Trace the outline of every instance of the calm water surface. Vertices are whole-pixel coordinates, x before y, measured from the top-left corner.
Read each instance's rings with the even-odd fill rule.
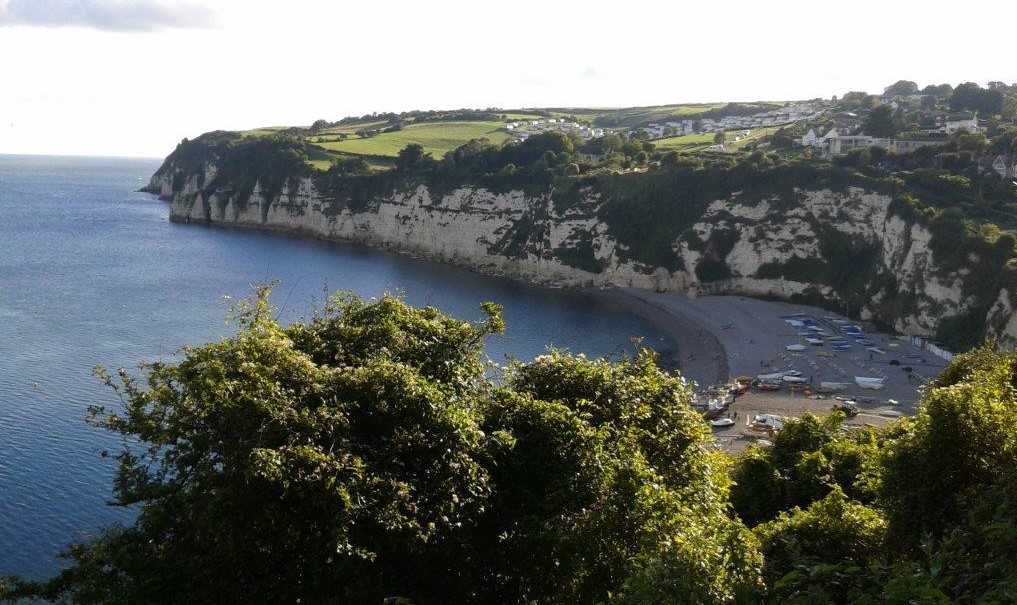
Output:
[[[115,368],[173,356],[181,345],[203,343],[230,334],[224,323],[229,298],[249,295],[252,285],[280,279],[274,299],[289,320],[306,314],[312,301],[321,299],[323,287],[349,289],[366,298],[397,291],[411,304],[431,304],[464,319],[480,319],[479,303],[488,299],[504,304],[508,333],[490,339],[486,353],[497,362],[508,356],[528,359],[545,351],[548,344],[592,355],[608,355],[637,334],[665,350],[673,347],[650,324],[582,293],[547,289],[479,275],[457,268],[357,247],[330,244],[270,234],[168,223],[168,205],[137,191],[159,165],[157,160],[0,156],[0,577],[11,573],[43,578],[61,568],[55,554],[69,543],[113,522],[131,522],[129,513],[107,505],[113,468],[98,455],[104,447],[116,447],[116,439],[84,424],[88,404],[117,405],[113,395],[90,374],[96,363]]]

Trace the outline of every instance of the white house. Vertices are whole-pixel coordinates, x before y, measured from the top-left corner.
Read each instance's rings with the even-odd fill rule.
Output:
[[[889,150],[893,144],[890,138],[880,138],[863,135],[851,135],[849,136],[834,136],[829,139],[829,156],[842,155],[847,153],[852,150],[867,147],[880,147]]]
[[[819,138],[816,134],[814,130],[810,128],[806,134],[801,138],[801,145],[804,147],[813,147]]]
[[[963,129],[973,133],[980,131],[977,122],[976,116],[964,114],[952,115],[947,117],[944,123],[943,132],[950,134],[959,130]]]
[[[995,159],[992,165],[993,170],[1002,177],[1007,178],[1013,178],[1015,174],[1015,163],[1008,157],[1000,155],[995,158]]]

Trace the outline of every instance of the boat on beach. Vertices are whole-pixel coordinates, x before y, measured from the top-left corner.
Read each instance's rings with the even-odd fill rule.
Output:
[[[882,389],[885,385],[885,379],[881,377],[873,377],[855,376],[855,382],[860,388],[875,389]]]
[[[783,419],[779,416],[772,414],[757,414],[748,424],[748,428],[752,430],[759,430],[771,433],[779,431],[783,428]]]

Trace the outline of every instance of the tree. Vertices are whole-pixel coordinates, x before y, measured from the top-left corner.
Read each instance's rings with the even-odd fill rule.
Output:
[[[984,115],[990,115],[999,113],[1003,105],[1003,92],[999,90],[982,89],[977,83],[968,82],[959,85],[954,89],[950,99],[950,106],[952,111],[976,111]]]
[[[924,94],[932,95],[938,98],[945,99],[950,97],[953,91],[953,87],[949,84],[934,85],[930,84],[923,88],[921,92]]]
[[[1013,94],[1008,94],[1004,100],[1001,109],[1001,116],[1002,120],[1012,123],[1017,123],[1017,95]]]
[[[728,480],[707,446],[710,431],[689,405],[690,390],[683,380],[658,370],[650,351],[618,364],[553,352],[528,363],[513,363],[499,385],[486,378],[480,352],[485,336],[504,329],[498,305],[484,304],[485,319],[474,323],[458,321],[432,308],[415,309],[388,295],[370,304],[348,294],[335,297],[309,319],[286,327],[277,324],[264,287],[237,314],[238,334],[220,342],[184,349],[180,362],[148,364],[139,380],[124,371],[99,374],[124,401],[124,410],[92,409],[92,423],[125,436],[115,486],[116,504],[137,508],[134,525],[110,529],[69,551],[70,566],[49,582],[4,581],[2,598],[36,597],[71,603],[257,602],[262,603],[380,603],[388,599],[422,603],[583,603],[599,601],[729,603],[758,589],[761,561],[751,533],[724,514]]]
[[[417,143],[411,143],[399,151],[396,160],[396,169],[404,171],[409,170],[421,163],[424,158],[429,156],[425,155],[423,146]]]
[[[885,451],[880,495],[889,520],[892,542],[906,550],[916,548],[923,536],[941,537],[962,518],[964,498],[975,491],[997,484],[1007,469],[1017,466],[1017,407],[1013,384],[1017,354],[998,354],[987,346],[960,356],[937,380],[935,386],[925,398],[919,414],[900,423]]]
[[[983,153],[988,145],[988,140],[984,133],[978,132],[970,133],[963,129],[954,132],[951,138],[957,142],[958,149],[962,151],[968,151],[979,154]]]
[[[802,566],[810,567],[816,563],[864,566],[884,554],[887,529],[886,522],[876,510],[850,501],[839,488],[834,488],[826,497],[813,503],[806,509],[795,508],[790,512],[783,513],[775,520],[759,526],[754,530],[761,543],[766,563],[765,574],[769,584],[773,585],[787,574]]]
[[[615,133],[609,133],[600,138],[600,149],[602,153],[607,154],[619,150],[625,142],[621,136]]]
[[[871,111],[863,124],[863,129],[865,133],[871,136],[889,138],[895,136],[900,130],[900,126],[894,116],[892,108],[888,105],[880,105]]]
[[[839,435],[844,415],[834,414],[824,419],[806,413],[800,418],[788,420],[770,448],[750,448],[735,459],[731,472],[735,484],[731,492],[731,503],[739,516],[749,527],[754,527],[796,507],[807,508],[813,503],[824,498],[835,488],[860,502],[872,503],[875,495],[869,486],[874,470],[867,466],[868,461],[877,457],[876,439],[871,432],[861,432],[849,436]]]
[[[339,156],[331,159],[330,171],[336,175],[359,175],[369,173],[369,166],[365,160],[359,156]]]
[[[906,96],[914,94],[918,92],[918,87],[916,83],[912,81],[900,80],[884,89],[884,96]]]
[[[713,140],[714,144],[720,145],[724,145],[726,138],[726,133],[722,130],[715,132]]]

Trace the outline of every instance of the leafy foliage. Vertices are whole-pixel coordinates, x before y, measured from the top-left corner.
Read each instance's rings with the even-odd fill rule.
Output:
[[[836,490],[858,500],[868,502],[873,500],[870,484],[874,470],[867,463],[877,455],[876,441],[872,432],[865,431],[850,435],[841,435],[839,430],[843,415],[835,414],[823,419],[807,414],[795,419],[789,419],[782,431],[775,436],[772,448],[751,447],[735,461],[731,473],[734,483],[731,494],[731,501],[740,518],[751,527],[775,519],[781,512],[797,508],[807,508]]]
[[[779,434],[771,450],[751,449],[735,461],[732,500],[739,514],[750,522],[776,510],[775,517],[754,527],[765,558],[764,574],[768,589],[764,602],[805,604],[836,603],[860,605],[874,603],[1011,603],[1017,587],[1017,509],[1014,505],[1017,402],[1014,397],[1016,356],[987,346],[961,356],[932,384],[917,416],[900,421],[881,434],[870,431],[849,438],[827,430],[815,420],[791,422],[792,434]],[[791,492],[811,502],[804,506],[786,497]],[[826,494],[816,499],[815,486],[825,484]],[[795,475],[790,469],[803,469],[808,471]],[[824,465],[823,458],[841,462]]]
[[[900,423],[890,447],[886,449],[881,497],[886,509],[894,542],[906,549],[916,548],[924,535],[940,538],[961,519],[964,500],[974,492],[997,484],[1006,469],[1012,468],[1017,460],[1017,403],[1014,392],[1014,371],[1017,358],[1014,354],[996,354],[985,347],[959,357],[925,398],[921,413]]]
[[[115,484],[116,504],[140,511],[134,526],[113,528],[67,551],[70,567],[46,583],[9,582],[6,598],[29,596],[70,603],[284,602],[337,603],[405,599],[416,603],[653,602],[662,597],[674,602],[729,603],[758,589],[760,561],[753,536],[724,514],[727,489],[722,459],[705,448],[710,432],[689,406],[689,386],[657,368],[649,351],[620,365],[554,352],[528,363],[514,363],[499,386],[486,378],[480,355],[484,337],[505,328],[497,305],[485,304],[483,322],[460,322],[431,308],[415,309],[389,296],[372,302],[340,294],[308,320],[284,327],[274,321],[266,287],[237,312],[238,334],[220,342],[184,349],[180,363],[146,365],[140,380],[125,372],[99,375],[123,398],[123,410],[92,409],[92,423],[125,437]],[[671,584],[647,583],[665,572]]]
[[[826,497],[813,503],[806,509],[796,508],[782,514],[776,519],[756,527],[754,531],[759,538],[766,563],[765,575],[772,586],[801,565],[811,566],[816,564],[862,566],[884,554],[886,537],[886,522],[876,510],[860,504],[850,502],[839,488],[834,488]]]

